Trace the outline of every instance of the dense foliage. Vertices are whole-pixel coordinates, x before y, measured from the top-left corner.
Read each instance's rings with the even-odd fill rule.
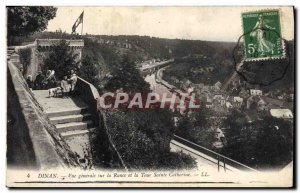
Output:
[[[25,7],[7,7],[7,28],[8,42],[9,44],[13,43],[13,37],[18,36],[26,36],[38,31],[42,31],[46,29],[49,20],[53,19],[56,15],[57,8],[44,6],[27,6]]]
[[[227,129],[226,131],[227,145],[223,150],[223,154],[233,159],[250,166],[260,169],[272,168],[276,167],[281,168],[288,164],[292,160],[293,154],[293,129],[292,122],[289,121],[268,116],[264,116],[261,120],[257,120],[251,123],[247,122],[245,115],[241,112],[235,111],[224,121],[224,125]]]
[[[97,60],[94,59],[88,56],[87,56],[83,57],[83,58],[80,66],[78,75],[85,80],[92,84],[96,86],[100,84],[100,73],[101,69],[99,64],[98,66]]]
[[[118,111],[109,113],[107,124],[109,128],[111,136],[117,148],[120,152],[126,164],[131,168],[140,169],[153,168],[151,169],[160,168],[190,168],[194,166],[195,162],[188,156],[181,154],[176,155],[176,154],[170,152],[170,142],[173,136],[174,128],[174,124],[168,111],[157,110],[155,111],[138,112],[136,111]]]
[[[25,49],[20,49],[19,53],[20,59],[20,63],[22,64],[23,68],[23,75],[26,74],[28,66],[30,65],[32,52],[31,48],[27,48]]]
[[[170,77],[173,77],[179,80],[188,79],[192,82],[197,84],[202,83],[210,85],[215,83],[219,81],[222,82],[226,80],[233,71],[233,66],[232,61],[224,60],[219,63],[215,63],[215,61],[210,57],[200,54],[195,54],[188,57],[176,59],[174,64],[169,68],[165,69],[164,78],[169,82],[176,85],[176,82]]]
[[[214,136],[214,130],[212,130],[209,126],[207,119],[207,112],[201,111],[199,112],[195,112],[191,114],[188,116],[186,115],[180,118],[178,122],[178,125],[176,129],[175,134],[181,137],[191,141],[207,148],[212,148],[212,145],[215,139]]]
[[[75,54],[73,50],[68,48],[70,47],[66,41],[67,40],[62,40],[55,46],[53,46],[49,49],[51,49],[47,55],[44,59],[43,71],[50,70],[54,70],[55,72],[55,76],[60,80],[62,80],[64,76],[68,75],[70,70],[74,68],[77,72],[78,70],[79,60],[77,60],[78,54]]]
[[[126,91],[130,92],[134,91],[141,92],[148,90],[149,90],[150,85],[143,79],[139,73],[139,72],[135,66],[134,62],[130,59],[128,55],[124,55],[126,56],[123,56],[122,60],[119,65],[114,65],[111,69],[111,76],[108,81],[105,87],[106,90],[114,91],[121,88]]]

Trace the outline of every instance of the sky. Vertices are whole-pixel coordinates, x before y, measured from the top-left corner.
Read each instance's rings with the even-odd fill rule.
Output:
[[[203,40],[218,41],[237,41],[239,37],[243,34],[241,18],[241,13],[245,12],[262,10],[263,9],[270,9],[270,7],[213,7],[58,7],[57,13],[54,19],[49,21],[47,31],[54,31],[58,29],[70,33],[74,23],[83,10],[84,12],[83,34],[87,33],[97,35],[144,35],[165,38],[176,39],[174,38],[183,39]],[[292,7],[280,7],[281,22],[283,38],[290,40],[294,38],[294,19]],[[81,26],[79,26],[76,33],[81,33]],[[279,7],[272,7],[273,10]]]

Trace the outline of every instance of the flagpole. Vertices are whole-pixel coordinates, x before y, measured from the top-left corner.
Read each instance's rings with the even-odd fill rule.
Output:
[[[83,27],[84,15],[82,18],[82,23],[81,36],[82,36],[83,31]],[[83,12],[84,14],[84,11]]]

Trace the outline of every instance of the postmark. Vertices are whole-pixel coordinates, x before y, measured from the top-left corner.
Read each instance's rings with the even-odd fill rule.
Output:
[[[279,10],[265,10],[262,11],[242,13],[242,24],[244,32],[245,61],[264,60],[285,58],[284,42],[282,40],[281,35],[280,14]]]
[[[242,79],[251,84],[265,86],[267,86],[283,78],[284,77],[291,62],[291,54],[293,51],[293,47],[292,42],[286,40],[281,36],[280,15],[280,10],[263,10],[261,11],[242,13],[242,22],[244,33],[239,38],[236,46],[233,50],[233,57],[235,65],[235,69]]]

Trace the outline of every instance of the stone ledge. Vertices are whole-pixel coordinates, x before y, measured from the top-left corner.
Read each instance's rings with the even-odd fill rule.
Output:
[[[36,39],[35,42],[37,47],[49,47],[54,46],[59,43],[59,42],[64,39]],[[84,41],[82,39],[76,40],[71,40],[67,39],[66,42],[70,44],[69,45],[70,47],[74,47],[83,48],[84,46]]]
[[[18,126],[21,126],[20,130],[28,130],[29,139],[21,139],[23,140],[30,145],[35,157],[35,163],[29,163],[37,169],[45,169],[65,167],[73,166],[77,166],[76,159],[72,152],[69,150],[69,146],[64,142],[59,134],[55,130],[55,126],[51,124],[42,111],[39,105],[34,98],[25,81],[16,67],[13,63],[9,61],[8,64],[8,73],[10,73],[11,77],[12,84],[14,88],[10,88],[14,90],[14,91],[18,100],[19,104],[11,104],[13,109],[15,105],[19,105],[21,109],[17,116],[23,116],[25,123],[20,123],[20,120]]]

